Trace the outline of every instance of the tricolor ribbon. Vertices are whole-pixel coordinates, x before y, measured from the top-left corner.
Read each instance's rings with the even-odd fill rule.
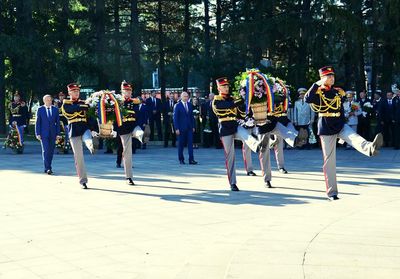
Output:
[[[18,137],[18,141],[21,146],[23,145],[23,142],[22,131],[19,130],[21,129],[25,129],[23,128],[25,127],[21,126],[16,125],[16,130],[15,128]]]
[[[289,104],[289,99],[287,98],[289,98],[286,86],[285,85],[282,81],[283,80],[277,79],[276,79],[283,89],[284,98],[283,105],[283,111],[281,112],[287,112]]]
[[[245,97],[246,105],[246,113],[248,113],[250,108],[251,103],[254,93],[254,76],[256,76],[262,80],[265,86],[266,93],[265,91],[265,93],[267,101],[267,111],[269,112],[273,112],[274,110],[274,96],[271,89],[266,76],[258,70],[256,69],[254,70],[249,70],[247,71],[248,75],[246,79],[246,93]]]
[[[99,118],[99,124],[103,124],[107,123],[107,117],[106,106],[107,100],[106,102],[107,95],[113,102],[114,100],[114,110],[116,118],[117,125],[120,126],[122,125],[122,114],[120,109],[119,104],[112,92],[103,91],[100,97],[100,100],[98,104]]]

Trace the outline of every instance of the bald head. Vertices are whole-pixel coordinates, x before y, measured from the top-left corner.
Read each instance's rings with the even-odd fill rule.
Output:
[[[44,96],[43,97],[43,103],[46,105],[44,106],[50,107],[52,104],[52,96],[50,95],[46,95]]]
[[[181,98],[182,102],[187,102],[189,97],[188,93],[184,91],[181,93]]]

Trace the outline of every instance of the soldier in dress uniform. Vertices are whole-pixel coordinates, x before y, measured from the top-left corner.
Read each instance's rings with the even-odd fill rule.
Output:
[[[87,111],[89,107],[84,101],[79,99],[80,91],[80,84],[72,83],[67,85],[68,93],[71,99],[63,99],[62,113],[68,121],[68,134],[73,152],[74,152],[74,156],[76,168],[80,183],[83,189],[87,189],[87,184],[88,180],[83,155],[83,147],[82,142],[85,142],[86,146],[93,155],[95,152],[92,139],[92,135],[97,136],[97,131],[91,131],[89,127],[89,121],[87,115]]]
[[[251,135],[256,132],[255,131],[255,124],[253,120],[253,119],[246,117],[246,109],[245,104],[243,104],[237,108],[238,112],[238,120],[240,125],[244,128],[245,128],[248,134]],[[248,145],[244,142],[242,144],[242,152],[244,163],[245,169],[248,177],[249,176],[256,176],[256,174],[254,170],[252,159],[252,152]]]
[[[265,124],[257,124],[258,130],[262,148],[259,151],[259,158],[263,176],[264,184],[265,188],[272,188],[271,181],[272,177],[270,159],[269,143],[271,135],[272,135],[286,141],[290,146],[295,147],[299,147],[305,144],[307,137],[307,133],[304,129],[300,129],[298,133],[295,129],[289,128],[278,122],[278,118],[282,112],[278,110],[277,111],[268,113],[268,115]],[[282,155],[283,153],[283,146],[282,148]]]
[[[23,144],[24,136],[24,129],[26,126],[28,118],[28,114],[29,114],[27,105],[26,105],[25,101],[22,100],[20,95],[18,91],[14,94],[13,101],[10,105],[10,113],[9,124],[10,128],[11,128],[15,127],[18,131],[20,136],[21,142],[21,144]]]
[[[122,119],[122,125],[118,126],[114,122],[114,129],[121,141],[122,145],[122,154],[118,154],[123,158],[125,174],[126,180],[128,185],[135,185],[132,179],[133,178],[132,167],[132,139],[134,130],[137,125],[135,112],[136,108],[141,102],[138,98],[132,98],[132,86],[124,80],[121,84],[121,92],[124,98],[124,107],[127,113]],[[121,157],[118,158],[121,160]],[[118,166],[118,159],[117,164]]]
[[[339,200],[336,176],[336,143],[339,138],[351,145],[362,154],[369,156],[373,156],[378,154],[378,149],[382,146],[383,142],[382,134],[377,134],[373,142],[369,142],[356,133],[346,122],[343,105],[345,93],[341,88],[333,87],[335,81],[334,70],[332,66],[326,66],[318,70],[321,79],[313,84],[306,94],[305,98],[306,102],[310,103],[313,110],[318,113],[318,135],[320,136],[324,162],[323,169],[325,178],[327,195],[329,200]]]
[[[234,139],[238,139],[245,143],[256,153],[259,149],[259,141],[248,133],[244,128],[238,125],[237,116],[238,114],[237,107],[243,104],[244,100],[241,98],[236,100],[230,95],[229,88],[229,83],[228,79],[224,77],[216,80],[219,95],[215,97],[212,103],[212,107],[214,112],[218,118],[219,126],[219,133],[225,152],[227,173],[230,186],[232,191],[239,191],[237,186],[235,166],[234,163],[235,158]]]

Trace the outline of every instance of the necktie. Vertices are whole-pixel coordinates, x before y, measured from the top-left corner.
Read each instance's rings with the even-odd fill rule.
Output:
[[[387,100],[389,101],[389,105],[392,105],[392,100]]]
[[[188,112],[188,109],[186,101],[184,104],[186,112]]]
[[[170,108],[172,111],[173,107],[173,103],[174,102],[170,101]]]
[[[50,120],[51,115],[51,111],[49,107],[47,109],[47,116]]]

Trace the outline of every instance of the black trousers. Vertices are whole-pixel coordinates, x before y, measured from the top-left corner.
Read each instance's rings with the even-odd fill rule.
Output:
[[[394,128],[393,133],[394,131],[393,138],[394,140],[393,145],[395,149],[400,149],[400,121],[396,121],[394,124]]]
[[[172,146],[176,147],[176,138],[175,129],[173,129],[173,125],[172,125],[171,121],[165,121],[164,124],[164,146],[167,147],[171,135],[171,138]]]
[[[386,147],[393,146],[394,140],[393,142],[394,136],[394,123],[390,121],[385,121],[383,125],[383,131],[384,143]]]
[[[161,141],[163,140],[163,138],[161,124],[161,116],[159,115],[152,115],[154,116],[150,118],[150,132],[151,130],[150,136],[150,140],[153,141],[154,139],[154,125],[158,126],[157,127],[158,140]]]
[[[371,140],[370,127],[370,118],[364,117],[359,117],[358,120],[357,133],[367,140]]]

